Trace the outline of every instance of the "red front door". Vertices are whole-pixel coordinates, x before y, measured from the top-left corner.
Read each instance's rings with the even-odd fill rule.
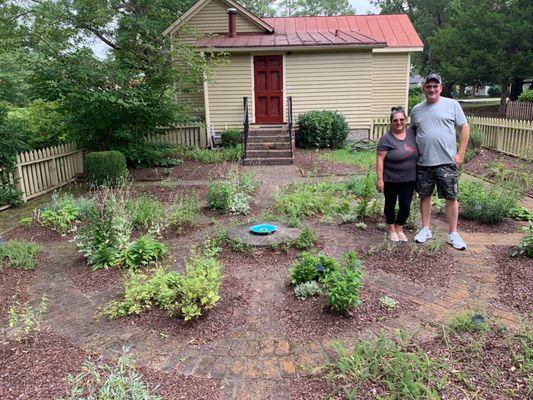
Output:
[[[283,123],[283,92],[282,55],[271,55],[269,56],[254,56],[254,71],[255,109],[256,123]]]

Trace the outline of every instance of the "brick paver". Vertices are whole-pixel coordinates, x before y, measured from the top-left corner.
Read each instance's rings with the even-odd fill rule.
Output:
[[[52,252],[46,266],[38,270],[31,288],[32,298],[37,301],[41,293],[46,292],[50,300],[45,322],[55,331],[69,338],[75,343],[91,352],[110,354],[126,345],[131,347],[138,363],[166,372],[177,371],[183,374],[219,379],[222,399],[288,399],[290,378],[302,373],[306,365],[315,364],[321,360],[325,348],[331,343],[331,339],[315,340],[292,339],[283,336],[279,320],[272,320],[266,310],[281,305],[283,301],[282,288],[284,277],[271,270],[264,270],[262,282],[256,282],[257,289],[252,296],[246,331],[237,332],[230,338],[211,341],[206,343],[182,340],[176,337],[167,337],[133,325],[126,327],[118,321],[109,321],[98,315],[99,308],[116,296],[116,290],[109,289],[87,294],[81,293],[69,279],[66,272],[71,260],[76,256],[76,249],[72,243],[63,243]],[[347,343],[362,338],[369,338],[381,330],[392,332],[396,329],[422,330],[422,337],[431,338],[434,333],[431,323],[445,321],[462,310],[491,307],[491,314],[510,327],[517,327],[521,317],[505,307],[492,305],[491,297],[496,290],[495,285],[496,277],[492,270],[487,247],[493,244],[517,244],[521,234],[496,235],[462,233],[470,248],[464,252],[453,252],[454,259],[460,264],[459,272],[452,278],[448,288],[435,289],[422,286],[397,275],[379,272],[365,278],[364,284],[387,290],[393,289],[398,296],[419,304],[418,310],[386,322],[378,322],[358,333],[351,339],[344,338]],[[287,182],[301,180],[299,172],[295,166],[249,167],[261,184],[255,199],[263,206],[268,205],[278,188]],[[328,238],[327,252],[339,254],[349,249],[350,245],[344,233]],[[192,241],[199,240],[203,232],[176,240],[175,247],[184,251]],[[444,232],[445,226],[436,225],[436,229]]]

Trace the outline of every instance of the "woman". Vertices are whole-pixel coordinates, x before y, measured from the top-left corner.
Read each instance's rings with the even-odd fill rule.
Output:
[[[410,207],[415,187],[416,169],[418,154],[414,130],[405,128],[406,118],[405,110],[401,107],[394,107],[391,109],[390,120],[391,124],[390,131],[380,138],[377,149],[377,160],[376,164],[377,178],[377,190],[384,193],[385,199],[384,213],[388,227],[389,239],[394,242],[408,242],[403,229],[409,215]],[[397,215],[395,211],[397,201],[400,206]]]

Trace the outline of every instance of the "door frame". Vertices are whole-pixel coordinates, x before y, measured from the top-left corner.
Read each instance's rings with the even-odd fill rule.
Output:
[[[253,124],[268,125],[274,125],[285,124],[286,122],[285,110],[286,106],[286,100],[285,96],[286,90],[286,81],[285,77],[286,63],[286,54],[284,53],[281,54],[277,52],[275,53],[254,53],[250,54],[250,65],[251,85],[252,101],[251,114],[250,119]],[[282,82],[281,97],[281,122],[257,122],[256,115],[256,103],[255,80],[255,56],[281,56],[281,78]]]

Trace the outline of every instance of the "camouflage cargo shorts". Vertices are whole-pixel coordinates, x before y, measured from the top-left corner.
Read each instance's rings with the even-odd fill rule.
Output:
[[[438,194],[439,198],[450,199],[452,200],[457,199],[459,190],[458,189],[458,172],[455,164],[447,164],[443,165],[433,166],[428,167],[422,166],[417,166],[416,189],[420,197],[427,197],[432,195],[435,185],[437,186]]]

